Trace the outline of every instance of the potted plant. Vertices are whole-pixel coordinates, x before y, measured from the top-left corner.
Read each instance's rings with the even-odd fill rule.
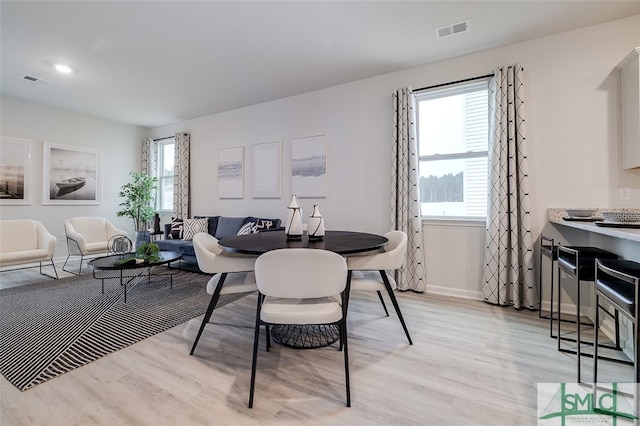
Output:
[[[147,263],[158,262],[161,258],[159,254],[159,247],[154,243],[146,243],[141,245],[140,245],[136,251],[136,258],[142,259]]]
[[[123,208],[115,214],[119,217],[125,216],[133,219],[136,233],[136,250],[141,244],[150,242],[149,224],[155,213],[154,205],[157,186],[157,178],[150,176],[144,172],[131,172],[132,181],[122,186],[118,195],[125,200],[118,205]]]

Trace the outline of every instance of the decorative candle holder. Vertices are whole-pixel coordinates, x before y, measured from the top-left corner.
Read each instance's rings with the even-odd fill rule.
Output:
[[[299,204],[298,204],[296,195],[294,194],[288,207],[287,208],[287,216],[285,224],[285,233],[288,240],[298,240],[302,239],[303,232],[302,219],[302,210]]]
[[[318,240],[323,238],[325,234],[324,220],[321,214],[317,205],[314,205],[314,209],[313,212],[309,218],[307,229],[308,236],[310,240]]]

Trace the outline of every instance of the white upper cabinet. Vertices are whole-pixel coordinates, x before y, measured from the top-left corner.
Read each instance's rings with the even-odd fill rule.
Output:
[[[636,47],[617,67],[621,74],[622,121],[622,136],[623,154],[622,161],[623,169],[640,168],[640,66],[639,62],[640,52],[640,47]]]

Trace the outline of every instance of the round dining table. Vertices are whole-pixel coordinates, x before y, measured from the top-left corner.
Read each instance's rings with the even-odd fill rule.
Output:
[[[220,240],[219,245],[226,251],[254,255],[259,255],[271,250],[290,248],[304,248],[329,250],[344,256],[382,249],[389,242],[386,237],[375,234],[351,231],[327,231],[322,239],[310,239],[305,232],[300,239],[288,239],[284,231],[267,231],[229,237]]]
[[[284,231],[268,231],[224,238],[217,243],[227,252],[254,255],[260,255],[272,250],[291,248],[300,248],[329,250],[344,256],[366,253],[382,250],[389,240],[385,237],[375,234],[351,231],[326,231],[323,239],[310,239],[305,232],[300,239],[288,239]],[[301,349],[316,348],[330,345],[339,339],[339,329],[332,325],[272,325],[271,330],[271,335],[275,341],[286,346]]]

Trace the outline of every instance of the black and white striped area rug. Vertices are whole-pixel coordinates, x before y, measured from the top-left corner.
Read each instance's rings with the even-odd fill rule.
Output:
[[[105,280],[105,293],[101,294],[101,283],[90,275],[47,281],[0,290],[0,371],[7,380],[23,391],[163,331],[203,314],[211,297],[206,292],[207,275],[181,271],[173,276],[173,289],[167,276],[152,276],[150,284],[145,277],[127,286],[127,304],[123,298],[123,290],[118,279]],[[218,303],[218,307],[243,297],[245,293],[234,295],[222,295]]]

